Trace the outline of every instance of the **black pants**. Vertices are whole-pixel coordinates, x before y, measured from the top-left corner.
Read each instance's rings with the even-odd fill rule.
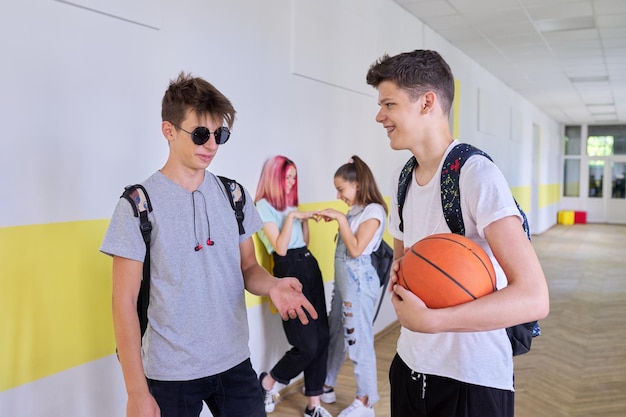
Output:
[[[238,365],[220,374],[189,381],[167,381],[147,380],[150,391],[159,405],[162,417],[196,417],[200,415],[204,401],[214,417],[265,417],[266,415],[263,404],[263,395],[259,385],[256,373],[253,369],[250,360],[248,359]]]
[[[270,375],[279,382],[286,385],[291,379],[304,372],[305,395],[310,396],[322,395],[323,386],[326,375],[329,338],[329,332],[325,293],[321,272],[317,261],[307,248],[290,249],[285,256],[280,256],[274,253],[274,275],[279,278],[286,277],[297,277],[303,285],[303,293],[314,307],[318,314],[318,320],[310,320],[307,325],[303,325],[299,319],[291,319],[283,322],[284,331],[288,341],[292,346],[271,370]]]
[[[413,371],[404,363],[400,357],[396,354],[392,362],[389,373],[389,377],[391,388],[390,400],[392,417],[512,417],[514,413],[514,392],[470,384],[452,379],[434,375],[425,375]]]

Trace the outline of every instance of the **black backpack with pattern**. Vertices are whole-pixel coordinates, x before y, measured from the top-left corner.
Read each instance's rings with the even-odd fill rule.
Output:
[[[468,158],[474,155],[480,155],[493,161],[485,152],[469,144],[459,143],[448,154],[443,164],[441,172],[441,202],[445,220],[452,233],[465,235],[465,229],[461,211],[459,179],[461,169]],[[514,356],[526,353],[530,350],[532,339],[542,334],[537,321],[520,324],[506,329],[509,338],[512,346]],[[397,196],[398,212],[400,220],[399,229],[403,232],[403,206],[408,188],[411,183],[413,171],[417,165],[416,157],[412,156],[400,172]],[[529,240],[531,237],[530,228],[525,214],[515,199],[514,200],[523,220],[523,228]]]

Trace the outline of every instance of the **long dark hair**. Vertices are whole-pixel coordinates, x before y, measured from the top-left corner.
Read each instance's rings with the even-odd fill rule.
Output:
[[[367,205],[371,203],[377,203],[383,206],[386,214],[388,214],[388,207],[377,185],[373,175],[369,167],[360,157],[353,155],[349,161],[338,168],[334,175],[335,178],[339,177],[348,182],[357,183],[359,186],[356,193],[355,202],[360,205]]]

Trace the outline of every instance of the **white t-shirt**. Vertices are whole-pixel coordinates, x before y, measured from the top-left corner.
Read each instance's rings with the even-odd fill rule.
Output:
[[[363,251],[361,255],[369,255],[377,249],[380,244],[384,233],[386,222],[386,215],[384,207],[377,203],[371,203],[366,206],[353,206],[346,215],[351,230],[355,236],[361,224],[370,219],[375,219],[379,220],[379,225],[373,237]]]
[[[451,332],[435,334],[423,334],[402,328],[397,347],[398,354],[411,369],[417,372],[442,376],[477,385],[509,390],[513,390],[513,363],[511,345],[504,329],[481,332]],[[489,255],[496,271],[498,290],[507,285],[506,276],[494,257],[484,237],[484,228],[496,220],[512,215],[521,218],[507,182],[498,168],[489,159],[475,154],[464,163],[459,180],[461,207],[465,229],[465,236],[477,242]],[[444,156],[436,175],[425,185],[418,185],[412,175],[403,208],[403,221],[404,233],[400,231],[397,198],[391,198],[389,232],[395,238],[404,242],[407,248],[426,236],[438,233],[451,233],[444,217],[441,202],[440,179]],[[393,196],[397,195],[399,168],[393,178]],[[446,152],[446,156],[458,142],[454,141]]]

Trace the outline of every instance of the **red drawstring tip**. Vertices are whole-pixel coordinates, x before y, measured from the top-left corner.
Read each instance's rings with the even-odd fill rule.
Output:
[[[194,249],[196,252],[201,250],[202,249],[202,245],[201,244],[197,244]]]
[[[210,246],[212,246],[216,243],[209,238],[207,241],[207,245]]]

